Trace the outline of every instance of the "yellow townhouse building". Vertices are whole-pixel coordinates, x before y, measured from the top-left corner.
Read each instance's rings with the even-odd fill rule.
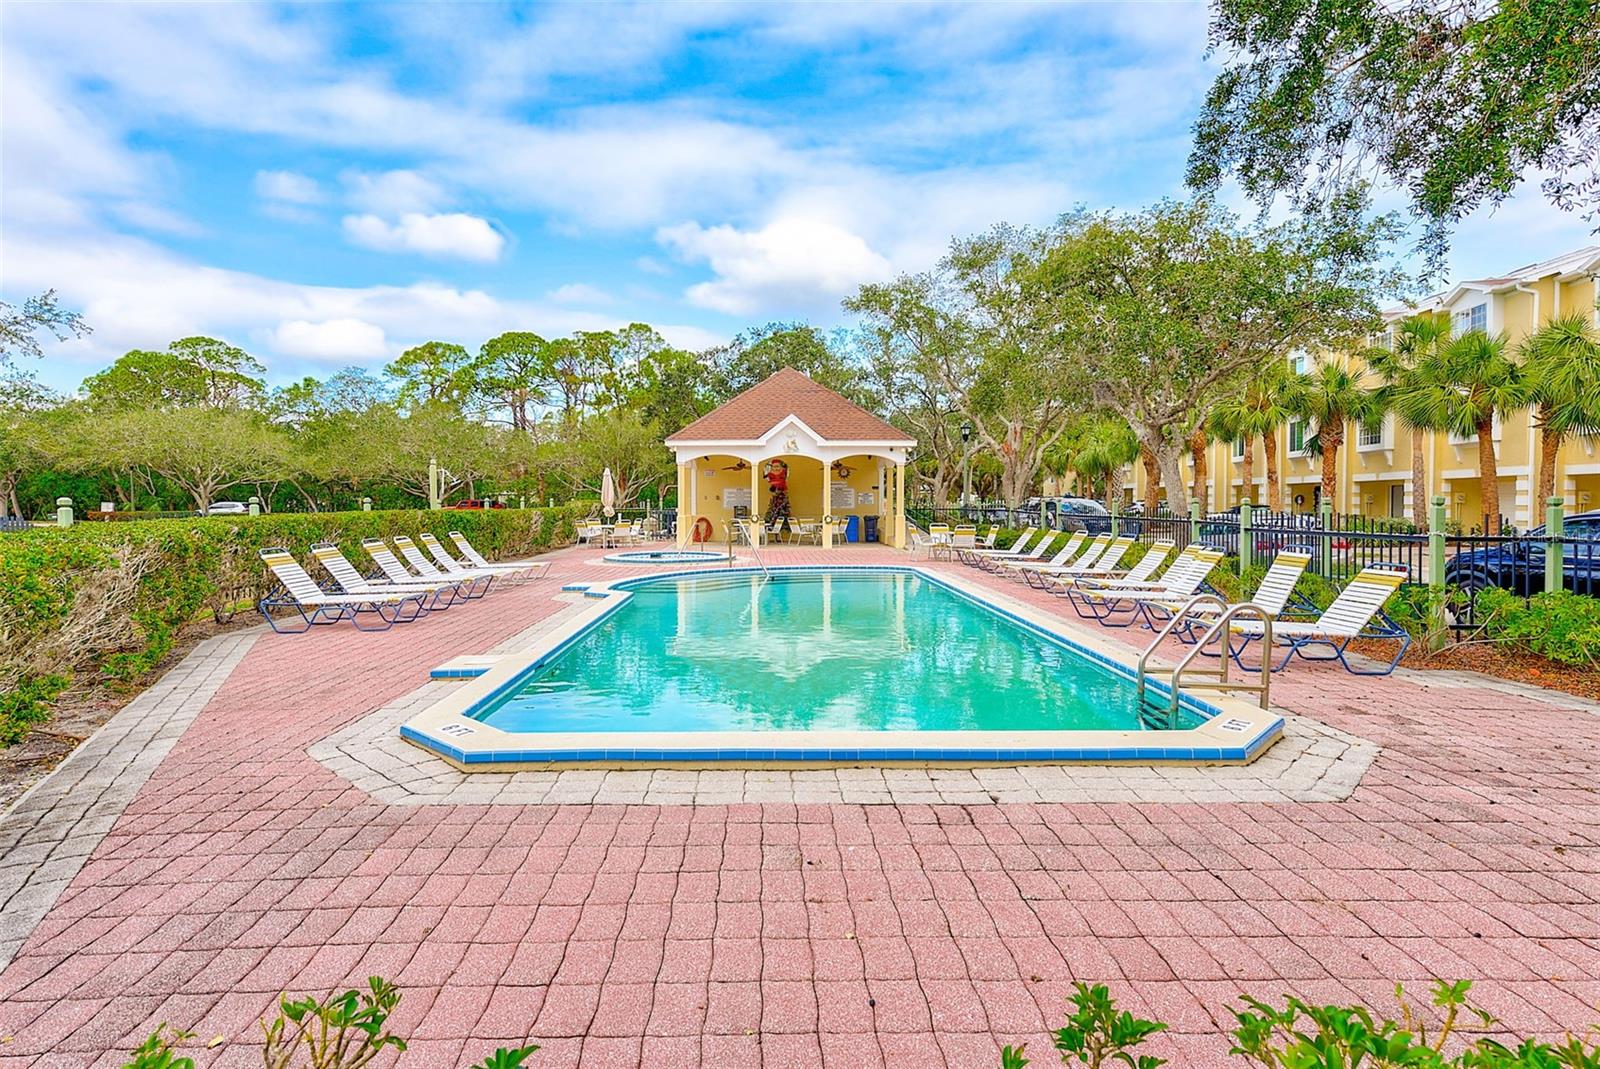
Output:
[[[1590,246],[1495,277],[1463,281],[1415,306],[1387,311],[1387,341],[1401,322],[1416,315],[1445,316],[1457,332],[1480,329],[1492,334],[1505,332],[1513,348],[1545,321],[1580,310],[1600,323],[1600,246]],[[1485,502],[1481,495],[1476,440],[1433,431],[1425,433],[1426,499],[1442,494],[1449,518],[1471,528],[1494,509],[1522,529],[1543,522],[1543,503],[1532,501],[1537,484],[1538,428],[1532,406],[1496,422],[1494,436],[1498,481],[1497,500]],[[1407,518],[1411,516],[1412,432],[1392,412],[1371,423],[1349,426],[1339,453],[1334,510],[1342,514]],[[1253,488],[1244,487],[1242,443],[1213,442],[1207,453],[1209,508],[1216,510],[1232,507],[1246,496],[1257,506],[1267,501],[1264,443],[1253,441]],[[1305,448],[1316,427],[1297,420],[1276,431],[1285,508],[1313,512],[1320,502],[1321,460]],[[1557,460],[1556,493],[1564,498],[1569,513],[1600,508],[1600,439],[1580,438],[1566,442]],[[1296,371],[1311,371],[1320,360],[1359,361],[1360,357],[1342,353],[1297,354],[1289,358]],[[1135,463],[1124,480],[1128,502],[1143,498],[1145,472]],[[1184,475],[1192,484],[1192,464],[1185,458]]]

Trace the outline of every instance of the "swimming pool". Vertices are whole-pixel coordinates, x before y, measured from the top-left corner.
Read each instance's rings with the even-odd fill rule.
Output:
[[[913,566],[719,571],[629,579],[585,592],[599,603],[540,647],[506,659],[402,728],[402,735],[465,766],[553,762],[720,761],[1249,760],[1282,732],[1278,717],[1228,697],[1183,701],[1177,724],[1141,713],[1126,655],[1059,630],[1060,624],[997,603],[982,589]]]

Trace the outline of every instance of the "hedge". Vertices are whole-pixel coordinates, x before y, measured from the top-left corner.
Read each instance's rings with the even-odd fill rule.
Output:
[[[50,703],[76,681],[139,683],[175,646],[185,627],[209,617],[224,623],[240,608],[247,609],[272,586],[258,555],[259,548],[282,545],[306,560],[308,546],[319,541],[336,542],[352,561],[364,562],[361,539],[430,532],[441,538],[458,529],[490,559],[524,556],[573,541],[574,521],[588,512],[582,504],[546,509],[429,512],[424,510],[283,514],[143,521],[50,528],[0,535],[0,747],[19,741],[31,725],[48,718]]]

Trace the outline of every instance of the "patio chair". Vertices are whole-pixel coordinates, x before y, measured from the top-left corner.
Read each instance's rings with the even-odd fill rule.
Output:
[[[548,571],[551,562],[535,558],[525,558],[506,561],[492,562],[485,559],[460,531],[449,531],[449,536],[465,559],[464,568],[489,568],[493,567],[508,568],[541,569],[537,578],[542,577]]]
[[[471,575],[484,574],[504,577],[506,583],[529,581],[542,577],[549,567],[549,561],[517,561],[498,563],[486,562],[479,564],[471,560],[461,561],[452,556],[444,545],[431,532],[422,532],[418,538],[437,564],[446,574]],[[529,575],[535,571],[537,575]]]
[[[1308,568],[1312,555],[1309,551],[1282,550],[1277,555],[1252,596],[1247,600],[1275,619],[1290,610],[1296,584]],[[1189,614],[1198,624],[1221,613],[1215,605],[1203,604],[1192,609]],[[1306,601],[1292,607],[1295,611],[1316,613],[1315,606]],[[1194,628],[1192,624],[1177,633],[1181,641],[1191,641]],[[1175,603],[1168,607],[1175,611],[1182,606]]]
[[[398,584],[415,583],[419,581],[436,580],[443,578],[455,583],[462,597],[469,599],[480,598],[486,594],[493,576],[446,577],[430,564],[427,571],[411,572],[394,554],[382,539],[365,539],[362,544],[363,548],[379,567],[390,581]],[[415,546],[411,544],[411,550],[415,553]]]
[[[1271,667],[1274,672],[1281,671],[1297,655],[1308,661],[1337,661],[1353,675],[1389,675],[1395,670],[1411,642],[1410,635],[1383,612],[1383,606],[1402,584],[1409,573],[1391,566],[1369,566],[1357,574],[1314,621],[1275,620],[1272,625],[1274,643],[1286,649],[1282,661]],[[1367,670],[1352,667],[1345,655],[1350,642],[1359,638],[1398,642],[1394,657],[1379,669]],[[1239,618],[1230,623],[1229,654],[1243,668],[1242,655],[1251,643],[1263,639],[1265,629],[1261,621]],[[1332,653],[1312,657],[1305,652],[1312,647],[1327,647]]]
[[[259,550],[259,556],[272,572],[280,586],[257,601],[257,609],[275,632],[286,634],[304,633],[313,626],[333,624],[348,618],[360,631],[384,631],[398,623],[410,622],[427,614],[426,595],[398,591],[382,594],[332,594],[323,590],[284,547],[269,547]],[[293,609],[302,622],[300,627],[284,627],[272,614],[273,609]],[[382,626],[363,626],[363,615],[376,615]]]
[[[1164,540],[1153,543],[1132,569],[1123,571],[1119,566],[1136,540],[1131,536],[1120,536],[1108,543],[1095,560],[1087,553],[1075,564],[1059,568],[1038,570],[1026,576],[1030,585],[1063,594],[1081,579],[1090,578],[1100,579],[1123,578],[1138,582],[1146,581],[1167,557],[1173,546],[1173,542]]]
[[[1039,560],[1053,543],[1056,535],[1053,530],[1046,529],[1040,533],[1039,539],[1026,551],[1015,555],[993,555],[979,561],[979,567],[989,571],[998,572],[1007,563]]]
[[[386,578],[370,578],[361,574],[333,543],[322,542],[311,545],[311,554],[333,578],[343,593],[362,595],[383,595],[396,592],[426,595],[428,610],[444,610],[454,604],[461,596],[457,584],[446,581],[438,582],[418,579],[404,583],[395,583]]]
[[[1030,527],[1024,529],[1010,547],[1003,549],[992,549],[993,537],[997,532],[991,532],[990,545],[965,551],[959,558],[963,563],[975,566],[981,566],[986,558],[993,556],[1013,557],[1020,559],[1032,541],[1036,528]],[[1048,537],[1048,532],[1043,532],[1044,537]]]
[[[1151,627],[1157,626],[1149,607],[1154,604],[1186,601],[1198,591],[1213,568],[1225,556],[1221,550],[1192,546],[1169,568],[1160,581],[1160,590],[1153,587],[1142,588],[1114,580],[1081,579],[1066,591],[1079,616],[1094,619],[1106,626],[1125,627],[1142,618]],[[1127,613],[1126,619],[1115,619],[1120,613]]]
[[[1011,578],[1020,578],[1030,571],[1063,567],[1083,549],[1083,559],[1091,555],[1098,556],[1109,541],[1109,535],[1093,540],[1085,549],[1084,543],[1087,536],[1085,532],[1078,531],[1069,536],[1065,544],[1047,561],[1028,560],[1014,561],[1008,560],[1000,563],[999,571],[1011,573]]]

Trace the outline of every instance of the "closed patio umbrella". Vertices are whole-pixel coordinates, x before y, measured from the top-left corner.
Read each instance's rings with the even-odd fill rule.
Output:
[[[601,492],[601,501],[604,514],[608,519],[616,513],[616,499],[617,495],[615,481],[611,470],[608,466],[603,470]]]

